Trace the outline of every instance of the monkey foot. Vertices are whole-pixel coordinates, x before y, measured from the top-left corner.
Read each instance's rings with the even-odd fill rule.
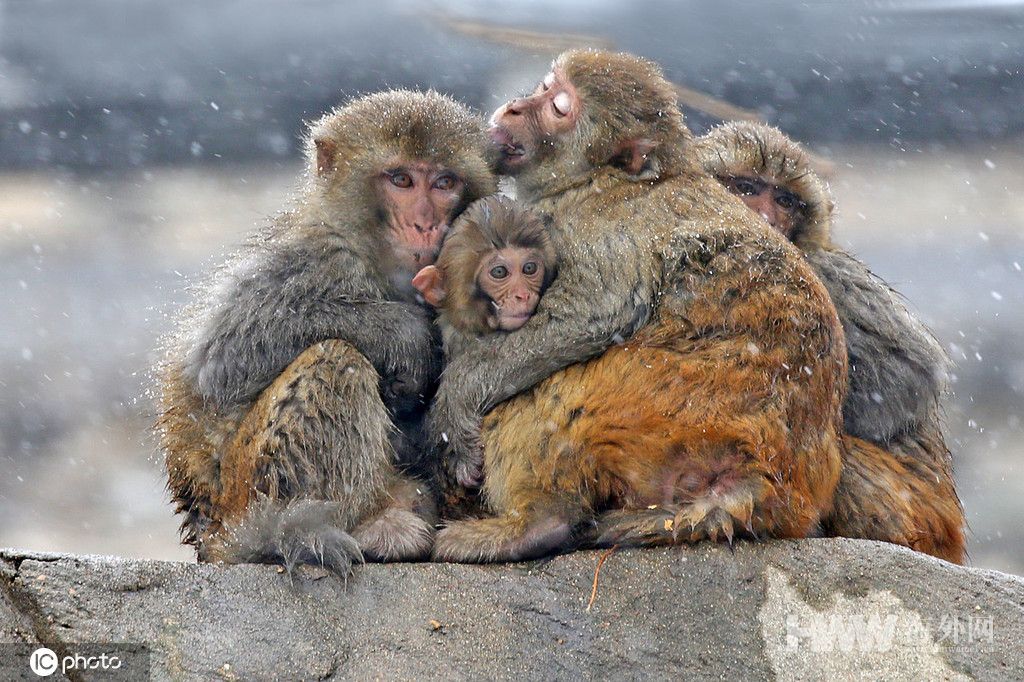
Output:
[[[680,507],[672,520],[672,531],[675,542],[695,543],[705,539],[715,542],[723,540],[731,544],[737,529],[741,532],[745,530],[753,536],[754,532],[752,525],[754,515],[755,493],[748,487],[744,486],[724,495],[712,492]]]
[[[408,561],[426,558],[430,553],[434,537],[434,528],[425,519],[406,509],[387,508],[376,517],[361,524],[351,533],[368,561]]]

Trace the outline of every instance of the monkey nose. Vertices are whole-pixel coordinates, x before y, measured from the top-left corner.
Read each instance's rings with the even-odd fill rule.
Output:
[[[521,115],[526,108],[527,103],[525,98],[517,98],[506,104],[503,108],[506,113],[513,115]]]

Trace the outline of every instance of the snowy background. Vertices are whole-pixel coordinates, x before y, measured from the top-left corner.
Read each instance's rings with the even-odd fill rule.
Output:
[[[1024,361],[1020,353],[1024,321],[1024,3],[1006,1],[764,2],[573,2],[445,3],[375,2],[369,8],[324,0],[242,2],[73,0],[0,0],[0,488],[0,546],[176,559],[192,556],[178,542],[154,443],[147,433],[152,407],[144,396],[155,347],[192,280],[286,203],[299,173],[298,140],[303,123],[351,95],[390,86],[434,87],[487,112],[536,81],[550,57],[541,49],[498,29],[478,38],[453,28],[453,20],[550,33],[591,35],[657,60],[675,81],[755,112],[807,144],[835,165],[830,181],[839,209],[836,241],[852,249],[899,290],[932,327],[957,363],[955,393],[947,403],[946,420],[970,527],[970,562],[978,566],[1024,573]],[[688,109],[690,124],[699,132],[717,119]]]

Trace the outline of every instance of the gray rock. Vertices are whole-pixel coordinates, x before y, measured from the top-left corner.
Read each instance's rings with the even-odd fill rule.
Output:
[[[1024,679],[1024,578],[952,565],[898,547],[870,542],[831,539],[739,544],[735,549],[706,545],[681,549],[616,551],[604,560],[592,608],[588,609],[599,552],[583,552],[526,564],[482,566],[427,564],[365,565],[346,582],[316,570],[302,570],[292,581],[271,566],[220,566],[0,551],[0,613],[7,623],[0,624],[1,641],[45,641],[60,655],[74,654],[83,643],[125,643],[145,646],[149,656],[127,651],[158,680],[385,679],[725,679]]]

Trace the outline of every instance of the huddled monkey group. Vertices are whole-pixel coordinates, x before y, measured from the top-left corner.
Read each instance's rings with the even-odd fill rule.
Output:
[[[298,200],[211,277],[181,318],[159,369],[159,434],[183,537],[203,562],[317,564],[344,575],[359,561],[516,561],[582,548],[837,536],[892,542],[957,563],[964,561],[964,519],[939,416],[951,366],[940,345],[889,286],[831,240],[832,199],[801,147],[774,128],[750,123],[725,124],[697,139],[687,128],[673,89],[654,63],[628,54],[583,50],[560,55],[532,93],[501,106],[488,121],[438,92],[390,91],[357,98],[310,125],[305,183]],[[497,195],[498,175],[514,177],[516,199]]]

